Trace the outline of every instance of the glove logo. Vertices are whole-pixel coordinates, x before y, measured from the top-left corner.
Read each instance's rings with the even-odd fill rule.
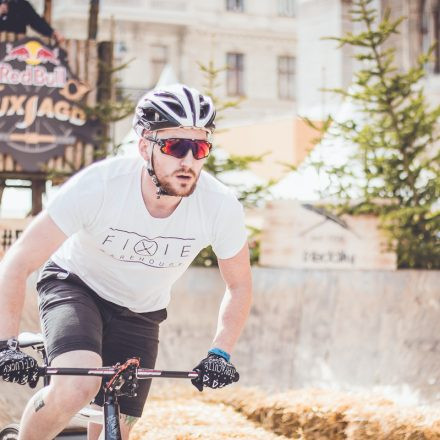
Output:
[[[12,350],[10,349],[5,349],[0,352],[0,376],[6,381],[22,384],[23,385],[28,384],[32,387],[35,387],[38,381],[39,373],[38,365],[36,360],[17,349]]]
[[[194,369],[195,371],[199,372],[199,377],[192,380],[192,384],[200,391],[203,391],[203,387],[218,388],[223,388],[223,387],[239,380],[239,375],[232,363],[226,361],[223,357],[213,353],[209,353],[208,357],[202,360]]]

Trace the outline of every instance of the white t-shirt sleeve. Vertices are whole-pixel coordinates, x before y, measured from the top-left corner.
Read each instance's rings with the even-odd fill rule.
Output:
[[[80,171],[63,184],[56,194],[49,202],[47,209],[48,214],[56,224],[67,236],[71,236],[76,232],[82,229],[88,229],[96,219],[103,202],[104,196],[104,186],[102,177],[97,167],[92,165]]]
[[[215,222],[212,242],[211,244],[214,252],[219,259],[226,259],[234,257],[243,247],[247,239],[247,234],[245,224],[243,207],[235,197],[231,195],[225,198],[219,211]]]

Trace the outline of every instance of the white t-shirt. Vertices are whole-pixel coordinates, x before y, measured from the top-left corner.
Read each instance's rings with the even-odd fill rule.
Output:
[[[145,206],[141,192],[141,175],[144,164],[140,158],[113,158],[101,161],[82,170],[66,182],[50,202],[46,210],[60,229],[69,237],[52,256],[53,261],[66,270],[75,273],[101,297],[137,312],[155,311],[166,307],[170,299],[170,290],[173,284],[184,272],[202,248],[211,245],[218,258],[225,259],[235,256],[244,245],[246,238],[243,210],[232,191],[203,170],[194,193],[188,197],[184,197],[173,213],[168,218],[156,218],[151,216]]]

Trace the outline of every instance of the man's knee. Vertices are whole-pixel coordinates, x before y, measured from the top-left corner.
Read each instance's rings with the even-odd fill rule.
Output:
[[[57,403],[74,408],[79,408],[89,403],[99,391],[101,384],[101,377],[71,376],[52,376],[47,397],[49,399],[54,399]],[[55,367],[85,368],[102,367],[102,360],[98,354],[88,351],[72,351],[74,352],[65,353],[55,358],[51,365]]]
[[[92,377],[64,377],[59,380],[53,382],[49,387],[47,398],[56,400],[60,404],[75,407],[81,407],[89,403],[99,391],[101,384],[100,378]]]

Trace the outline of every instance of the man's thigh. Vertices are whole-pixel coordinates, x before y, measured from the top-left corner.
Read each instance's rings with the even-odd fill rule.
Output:
[[[43,271],[43,278],[38,282],[37,287],[39,298],[39,306],[41,325],[45,338],[45,343],[48,356],[50,362],[64,353],[81,350],[93,352],[100,356],[102,351],[103,318],[95,298],[96,294],[75,275],[60,271],[50,271],[46,275]]]
[[[127,359],[135,357],[140,359],[140,366],[144,368],[154,368],[158,352],[159,336],[159,324],[168,317],[165,309],[153,312],[137,314],[126,309],[115,315],[107,325],[104,331],[102,354],[104,365],[113,365],[117,363],[124,363]],[[139,386],[137,390],[137,396],[131,398],[123,396],[119,399],[121,412],[123,414],[134,417],[140,417],[151,385],[151,380],[139,380]],[[104,400],[101,392],[94,401],[101,406]]]

